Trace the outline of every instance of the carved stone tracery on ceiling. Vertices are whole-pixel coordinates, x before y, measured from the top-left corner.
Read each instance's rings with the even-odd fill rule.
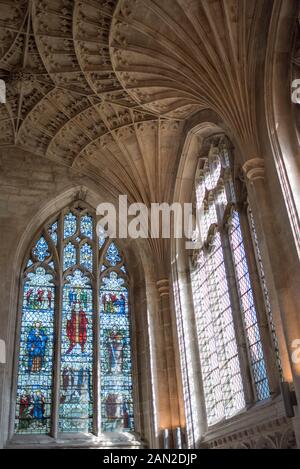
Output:
[[[253,81],[255,50],[255,26],[264,1],[216,0],[212,2],[192,0],[20,0],[12,1],[0,0],[0,75],[7,83],[7,105],[0,108],[0,145],[17,145],[34,153],[80,169],[115,187],[117,192],[126,190],[135,201],[167,200],[171,177],[182,134],[185,119],[195,112],[206,108],[213,109],[232,128],[249,151],[256,152],[255,107],[248,104],[253,102]]]

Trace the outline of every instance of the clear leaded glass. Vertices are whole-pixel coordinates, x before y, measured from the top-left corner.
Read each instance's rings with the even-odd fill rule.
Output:
[[[253,292],[250,279],[248,266],[238,212],[233,211],[230,232],[230,241],[233,258],[240,304],[248,346],[251,367],[257,400],[264,400],[270,396],[270,392],[261,339],[257,318],[257,314],[253,296]]]
[[[236,208],[236,198],[231,170],[229,153],[223,140],[219,138],[218,143],[211,146],[207,157],[200,159],[197,171],[195,193],[198,224],[197,232],[200,233],[200,250],[195,251],[191,267],[192,288],[204,391],[208,426],[232,416],[245,407],[245,401],[241,370],[242,365],[239,350],[237,345],[238,315],[242,316],[243,332],[246,340],[255,396],[258,401],[270,397],[270,391],[253,293],[239,216]],[[239,300],[240,306],[238,310],[236,305]]]

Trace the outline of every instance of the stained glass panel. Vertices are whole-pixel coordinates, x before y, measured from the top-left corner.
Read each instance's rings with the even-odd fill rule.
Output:
[[[57,229],[58,227],[58,222],[56,221],[49,227],[48,232],[54,244],[57,245],[58,237]]]
[[[74,245],[70,242],[64,247],[64,256],[63,265],[64,271],[73,266],[76,264],[76,249]]]
[[[119,263],[121,262],[122,258],[121,258],[119,250],[114,242],[111,242],[107,250],[106,256],[106,260],[113,266],[115,266]]]
[[[133,413],[132,390],[131,349],[130,330],[130,326],[128,306],[128,289],[124,284],[124,280],[118,276],[117,272],[112,272],[109,277],[104,277],[100,290],[100,342],[101,364],[101,411],[102,431],[105,432],[133,430],[134,426]]]
[[[80,249],[80,264],[90,271],[92,271],[93,263],[93,254],[91,245],[87,243],[86,243],[82,245]]]
[[[64,218],[64,239],[74,235],[77,229],[77,219],[75,215],[71,212],[69,212]]]
[[[37,242],[33,250],[33,253],[36,258],[41,262],[45,261],[46,258],[50,256],[48,245],[44,237],[42,235],[39,240]]]
[[[58,288],[62,287],[62,306],[57,305],[56,310],[61,328],[58,422],[58,432],[91,432],[93,425],[93,376],[98,368],[93,366],[94,355],[93,348],[93,323],[96,319],[93,310],[93,282],[97,273],[112,266],[119,268],[120,278],[115,271],[103,280],[101,290],[101,310],[98,318],[101,322],[101,389],[99,396],[103,421],[102,427],[104,431],[127,430],[133,429],[133,419],[130,328],[128,306],[128,290],[121,276],[128,275],[120,251],[114,243],[109,246],[103,266],[95,265],[93,256],[97,241],[93,239],[94,217],[85,213],[85,209],[77,207],[62,218],[58,217],[54,223],[46,226],[47,235],[41,236],[34,246],[28,259],[26,268],[34,271],[28,272],[24,283],[20,351],[20,360],[17,389],[17,401],[15,427],[18,433],[40,433],[46,434],[54,430],[51,426],[50,418],[52,407],[53,384],[52,379],[54,344],[58,343],[54,335],[54,313],[55,285],[58,279],[63,278],[63,284],[59,284]],[[51,258],[53,245],[59,245],[63,244],[62,259]],[[34,269],[37,262],[47,262],[50,274],[42,267]],[[61,264],[61,271],[57,271],[54,279],[54,270]],[[69,275],[64,272],[73,267]],[[58,239],[61,232],[63,240]],[[84,268],[90,272],[84,274]]]
[[[81,271],[75,270],[74,275],[66,277],[68,282],[64,287],[63,292],[62,332],[61,367],[61,382],[59,420],[59,430],[62,432],[87,432],[91,431],[92,425],[92,366],[93,358],[92,329],[93,313],[92,290],[88,278],[83,275]]]
[[[243,388],[232,314],[228,285],[226,275],[220,235],[218,232],[214,241],[214,251],[205,258],[203,251],[199,256],[197,268],[192,273],[192,284],[200,357],[208,425],[212,425],[225,418],[231,417],[245,407]]]
[[[45,269],[38,267],[34,273],[29,273],[24,285],[19,360],[19,368],[17,388],[16,413],[15,429],[17,433],[48,433],[50,429],[50,424],[52,389],[53,344],[54,305],[55,293],[52,275],[46,273]]]
[[[82,235],[91,239],[93,238],[93,219],[92,217],[88,215],[85,215],[81,218],[80,223],[80,231]]]

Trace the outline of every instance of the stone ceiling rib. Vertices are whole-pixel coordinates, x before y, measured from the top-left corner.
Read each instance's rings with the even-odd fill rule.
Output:
[[[168,199],[172,189],[177,153],[180,147],[186,120],[200,110],[209,109],[215,112],[236,137],[237,141],[252,154],[257,153],[255,109],[253,96],[256,70],[257,25],[266,0],[108,0],[16,0],[10,3],[0,0],[0,77],[7,81],[7,105],[0,108],[0,145],[17,145],[25,149],[73,168],[100,182],[115,194],[127,193],[132,201],[159,202]],[[155,245],[159,253],[163,247]]]

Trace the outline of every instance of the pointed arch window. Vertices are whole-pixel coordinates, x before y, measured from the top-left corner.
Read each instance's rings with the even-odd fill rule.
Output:
[[[129,277],[123,253],[114,241],[97,238],[94,212],[82,202],[77,202],[50,221],[40,232],[32,246],[26,260],[23,275],[17,384],[16,389],[15,432],[23,434],[50,434],[55,435],[59,432],[74,433],[93,433],[121,431],[130,431],[134,429],[133,403],[132,389],[131,332],[129,295]]]
[[[272,317],[261,298],[263,294],[268,298],[265,280],[263,285],[256,282],[256,271],[260,275],[263,270],[253,219],[249,220],[237,198],[233,181],[231,155],[226,137],[215,137],[211,143],[207,157],[200,158],[196,176],[195,191],[195,200],[198,216],[197,237],[201,248],[194,251],[191,262],[191,274],[193,298],[207,420],[208,427],[236,414],[250,404],[269,398],[272,392],[269,373],[274,368],[265,352],[273,340],[273,349],[277,346],[274,328],[271,323]],[[269,316],[270,334],[265,332],[264,319]],[[251,245],[250,231],[255,242]],[[255,263],[258,252],[259,264]]]

